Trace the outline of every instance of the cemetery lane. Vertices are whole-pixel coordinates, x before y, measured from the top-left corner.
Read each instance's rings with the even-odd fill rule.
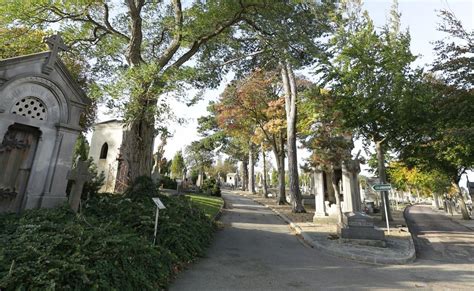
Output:
[[[410,229],[413,234],[417,256],[421,260],[429,260],[447,263],[458,263],[469,262],[474,265],[474,232],[473,230],[454,221],[442,213],[438,213],[431,209],[431,206],[421,205],[416,205],[408,208],[406,212],[407,219]]]
[[[444,264],[437,262],[428,264],[418,263],[406,265],[386,266],[363,264],[330,256],[321,251],[309,247],[300,241],[283,221],[270,210],[249,199],[224,190],[223,194],[227,207],[220,220],[224,227],[216,233],[215,241],[205,256],[180,274],[170,287],[170,290],[301,290],[340,289],[373,289],[439,288],[474,289],[474,272],[472,264]]]

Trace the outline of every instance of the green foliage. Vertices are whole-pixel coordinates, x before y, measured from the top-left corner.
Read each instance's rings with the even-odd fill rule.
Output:
[[[203,193],[209,195],[219,197],[221,196],[221,191],[216,179],[212,178],[210,178],[205,180],[204,181],[202,186],[201,187],[201,191],[202,189]]]
[[[213,178],[217,179],[220,177],[225,179],[228,173],[235,173],[237,169],[235,162],[231,159],[225,159],[223,162],[221,158],[218,158],[217,162],[211,167],[210,167],[208,172],[209,176],[213,177]]]
[[[190,176],[192,183],[195,185],[198,179],[199,175],[199,169],[193,168],[191,171]]]
[[[303,143],[313,152],[309,159],[310,164],[329,170],[333,167],[339,167],[342,162],[351,158],[350,152],[352,145],[352,137],[348,128],[344,125],[343,121],[345,117],[336,105],[339,100],[335,95],[327,91],[314,86],[304,94],[300,108],[301,115],[299,125],[301,129],[301,136],[304,137]]]
[[[76,141],[73,152],[73,161],[76,161],[79,156],[80,160],[84,161],[87,160],[90,148],[89,144],[85,137],[83,133],[80,133]]]
[[[415,192],[418,194],[425,196],[431,196],[436,197],[436,194],[444,194],[449,192],[452,186],[450,177],[437,170],[427,171],[423,171],[416,167],[409,168],[404,164],[400,162],[392,162],[389,166],[388,171],[390,178],[390,182],[398,189],[405,191]]]
[[[42,43],[42,38],[46,36],[46,32],[39,30],[35,30],[31,31],[24,27],[10,28],[12,29],[2,28],[0,30],[0,59],[4,59],[9,58],[46,51],[48,46]]]
[[[105,180],[105,175],[103,172],[99,173],[98,172],[97,168],[91,157],[87,161],[89,165],[89,172],[92,174],[93,178],[85,183],[83,189],[81,197],[83,199],[88,199],[97,195],[100,189],[104,184]]]
[[[86,161],[88,165],[88,171],[92,174],[92,178],[84,184],[81,196],[81,200],[86,200],[96,196],[101,188],[104,184],[105,180],[105,174],[102,172],[98,173],[97,167],[92,158],[87,159]],[[70,194],[73,183],[72,181],[68,181],[67,190],[66,188],[66,193]],[[76,145],[77,147],[77,142]]]
[[[405,109],[398,107],[405,98],[410,98],[412,91],[411,77],[419,73],[410,69],[410,65],[416,58],[410,51],[410,36],[408,31],[401,33],[399,29],[400,21],[396,6],[392,9],[390,22],[378,32],[366,12],[362,13],[360,5],[351,9],[342,11],[348,16],[343,21],[337,22],[337,32],[330,41],[331,49],[335,54],[333,64],[327,73],[327,81],[331,83],[332,94],[338,97],[337,107],[344,115],[343,123],[348,128],[353,128],[355,132],[367,141],[380,141],[384,140],[389,143],[400,135],[400,119],[398,114]]]
[[[278,171],[274,168],[272,168],[271,175],[271,185],[274,186],[278,184],[278,179],[279,179],[278,175]]]
[[[450,177],[453,182],[457,183],[465,170],[474,167],[474,130],[471,115],[474,110],[473,95],[472,90],[466,90],[447,85],[428,77],[422,82],[419,95],[426,101],[419,113],[423,118],[417,118],[417,116],[406,116],[406,122],[410,124],[413,134],[405,137],[404,142],[399,144],[398,149],[402,160],[411,167],[416,166],[425,171],[429,172],[436,170],[441,172]]]
[[[161,188],[162,185],[164,189],[171,189],[176,190],[177,188],[177,182],[176,180],[171,178],[167,176],[161,176],[159,180],[158,184]]]
[[[125,196],[111,195],[102,195],[89,200],[84,207],[82,215],[73,215],[68,206],[52,209],[27,210],[19,217],[4,213],[0,218],[0,288],[6,290],[29,289],[64,289],[87,290],[91,289],[148,290],[165,289],[169,281],[179,269],[203,253],[212,238],[213,226],[209,219],[200,209],[193,206],[188,198],[159,196],[167,208],[161,211],[157,245],[152,246],[155,212],[156,207],[150,198],[157,194],[157,188],[147,177],[135,182],[127,191]]]
[[[186,164],[192,169],[196,169],[199,171],[203,171],[208,168],[212,165],[214,154],[215,156],[214,149],[214,143],[210,142],[210,138],[204,138],[197,141],[193,141],[190,145],[186,147]]]
[[[172,161],[171,166],[171,177],[177,179],[175,178],[179,178],[181,179],[183,175],[183,171],[184,171],[186,166],[185,165],[183,156],[181,151],[178,151],[175,155]]]
[[[450,35],[444,39],[435,42],[436,59],[433,65],[432,71],[440,73],[440,76],[446,83],[462,89],[472,89],[474,85],[474,78],[473,67],[474,57],[472,53],[474,50],[474,30],[468,31],[451,11],[441,10],[438,15],[442,18],[442,22],[437,29]]]

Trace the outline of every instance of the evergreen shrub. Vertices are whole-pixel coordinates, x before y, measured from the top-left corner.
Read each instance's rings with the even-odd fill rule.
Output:
[[[221,191],[216,179],[212,178],[210,178],[205,180],[204,180],[203,184],[201,187],[202,192],[205,194],[218,197],[221,197]]]
[[[10,214],[0,215],[0,290],[53,289],[70,289],[87,290],[91,289],[142,290],[165,289],[173,276],[185,265],[202,255],[212,238],[214,224],[184,196],[170,198],[159,194],[156,185],[148,178],[140,178],[122,195],[97,195],[88,200],[79,215],[72,213],[67,205],[53,209],[26,210],[20,217]],[[167,208],[160,211],[158,232],[156,245],[152,247],[155,213],[156,207],[150,197],[159,197]]]

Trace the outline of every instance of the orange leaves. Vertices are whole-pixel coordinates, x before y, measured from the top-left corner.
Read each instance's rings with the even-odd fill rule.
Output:
[[[231,135],[243,137],[257,144],[261,144],[269,135],[279,133],[281,128],[285,128],[286,124],[284,105],[284,99],[279,97],[279,90],[278,75],[274,72],[268,72],[261,70],[256,70],[244,79],[236,81],[230,84],[221,95],[221,97],[217,105],[217,120],[219,127]]]

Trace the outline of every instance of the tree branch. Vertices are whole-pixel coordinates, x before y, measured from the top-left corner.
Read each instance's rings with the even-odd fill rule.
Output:
[[[143,6],[143,1],[138,1],[136,2],[132,0],[127,0],[127,4],[129,8],[129,12],[131,19],[131,36],[129,44],[128,53],[127,57],[129,64],[134,65],[138,65],[143,62],[141,55],[141,46],[143,38],[142,31],[142,19],[140,14]]]
[[[130,38],[126,35],[113,28],[109,20],[109,9],[108,5],[104,2],[104,21],[105,25],[109,31],[118,35],[128,41],[130,41]]]
[[[160,68],[164,68],[169,62],[180,47],[182,38],[182,29],[183,17],[181,1],[179,0],[173,0],[174,13],[175,23],[174,36],[172,41],[162,56],[158,59],[157,63]]]

